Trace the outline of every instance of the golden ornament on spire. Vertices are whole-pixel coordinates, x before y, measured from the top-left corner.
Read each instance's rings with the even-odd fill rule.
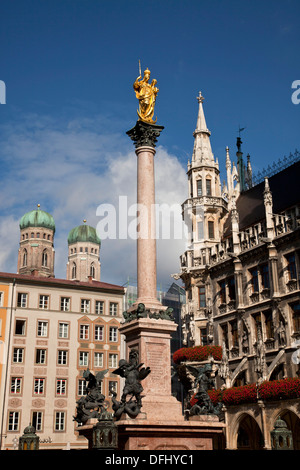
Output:
[[[140,120],[148,123],[155,124],[158,119],[153,120],[154,112],[154,108],[157,94],[159,90],[156,86],[157,80],[155,79],[152,80],[151,84],[149,83],[150,75],[150,70],[147,68],[144,72],[144,76],[142,79],[141,72],[135,81],[133,85],[136,95],[136,97],[139,101],[139,109],[137,112]]]

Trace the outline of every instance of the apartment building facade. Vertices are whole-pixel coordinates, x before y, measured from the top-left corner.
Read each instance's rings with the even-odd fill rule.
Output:
[[[72,264],[77,266],[66,280],[54,278],[54,238],[55,227],[53,218],[39,209],[24,215],[20,223],[20,243],[17,273],[0,273],[0,294],[2,303],[0,308],[1,332],[0,399],[1,449],[13,449],[29,423],[34,426],[40,439],[40,449],[79,449],[87,447],[87,441],[78,435],[75,429],[79,424],[73,419],[76,414],[76,401],[86,393],[83,372],[88,369],[95,373],[107,369],[102,385],[102,391],[110,408],[110,390],[120,391],[119,377],[111,372],[117,367],[122,353],[122,340],[118,330],[122,317],[124,288],[100,281],[99,258],[100,242],[93,228],[85,225],[76,231],[79,235],[69,240],[69,254],[72,258]],[[84,271],[77,268],[84,255],[90,257],[91,267]],[[77,258],[73,256],[76,248]]]

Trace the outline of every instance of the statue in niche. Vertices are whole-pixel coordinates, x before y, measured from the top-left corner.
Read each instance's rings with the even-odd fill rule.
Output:
[[[268,374],[266,359],[266,355],[265,346],[263,339],[261,325],[259,322],[257,325],[257,338],[256,351],[256,355],[254,358],[255,366],[255,370],[257,374],[258,378],[258,383],[261,383],[264,379],[265,381]]]
[[[279,346],[285,346],[286,344],[286,335],[285,326],[282,320],[281,320],[278,328],[277,331],[279,343]]]
[[[194,399],[197,401],[191,408],[188,412],[189,416],[198,415],[204,415],[211,414],[220,415],[223,404],[219,403],[215,406],[212,402],[210,397],[207,391],[215,388],[214,377],[214,371],[212,370],[212,366],[210,363],[200,367],[187,366],[188,370],[194,375],[195,381],[193,387],[197,389]]]
[[[212,344],[214,335],[214,326],[212,310],[210,309],[208,309],[208,314],[207,331],[207,336],[209,344]]]
[[[87,383],[86,388],[86,395],[81,397],[80,399],[76,401],[77,405],[76,410],[76,416],[73,416],[73,420],[80,424],[84,424],[91,418],[98,418],[103,409],[105,397],[101,392],[101,383],[105,375],[108,371],[108,369],[100,371],[95,375],[88,369],[83,372],[83,377]]]
[[[136,417],[140,413],[142,406],[142,395],[143,388],[140,382],[148,376],[151,372],[149,367],[141,367],[144,365],[138,362],[139,360],[139,356],[138,351],[134,349],[130,351],[128,363],[125,359],[120,359],[118,369],[114,370],[113,373],[125,378],[125,382],[120,403],[116,399],[116,393],[111,390],[113,396],[112,400],[113,404],[114,415],[116,419],[119,419],[124,412],[128,414],[132,418]],[[129,400],[126,399],[129,395]]]
[[[231,387],[230,386],[231,372],[230,372],[228,355],[228,351],[226,345],[226,343],[223,339],[222,350],[222,358],[218,373],[224,382],[227,388]]]
[[[141,73],[134,82],[133,87],[136,94],[136,97],[139,101],[139,109],[137,112],[140,120],[152,124],[156,124],[157,118],[153,121],[154,112],[154,108],[157,94],[159,90],[156,86],[157,80],[152,80],[151,84],[149,83],[150,77],[150,70],[147,68],[144,72],[144,76],[142,79]]]
[[[242,335],[242,346],[243,354],[247,354],[249,350],[249,345],[248,334],[246,329],[244,329]]]

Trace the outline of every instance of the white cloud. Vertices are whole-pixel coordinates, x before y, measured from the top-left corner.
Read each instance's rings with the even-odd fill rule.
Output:
[[[100,116],[93,118],[78,118],[69,120],[55,119],[48,116],[29,115],[21,117],[17,122],[9,123],[0,130],[2,144],[0,152],[2,174],[6,175],[0,189],[2,212],[0,219],[0,271],[16,272],[19,234],[18,221],[24,213],[35,208],[37,203],[41,203],[41,208],[53,215],[56,225],[55,243],[56,259],[55,273],[57,277],[65,277],[67,257],[67,234],[73,227],[81,224],[83,219],[87,219],[87,223],[96,227],[99,220],[96,215],[97,206],[104,203],[112,203],[118,211],[119,196],[127,196],[129,205],[136,202],[136,157],[132,143],[127,136],[110,131],[107,121]],[[187,182],[185,171],[175,156],[168,153],[166,149],[158,146],[155,158],[156,190],[156,203],[180,204],[186,199]],[[101,250],[102,281],[124,284],[128,276],[136,277],[136,242],[130,239],[126,240],[103,240]],[[157,241],[158,267],[158,281],[165,283],[171,282],[170,274],[179,270],[179,255],[184,251],[184,240],[171,240]],[[177,224],[181,223],[181,215],[179,210],[175,217]]]

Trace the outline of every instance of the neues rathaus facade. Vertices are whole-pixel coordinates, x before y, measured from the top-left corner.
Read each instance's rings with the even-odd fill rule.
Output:
[[[203,109],[203,98],[200,92],[198,99],[199,108],[194,138],[193,154],[187,170],[189,198],[182,205],[183,219],[189,228],[190,238],[185,253],[181,255],[179,276],[183,282],[186,292],[186,303],[182,310],[182,324],[183,346],[188,347],[203,345],[220,345],[223,351],[223,382],[219,381],[218,386],[234,387],[267,380],[278,380],[288,377],[299,377],[300,325],[299,273],[300,253],[300,211],[299,184],[300,170],[299,153],[274,165],[273,170],[256,182],[253,177],[249,154],[244,160],[240,132],[237,140],[236,165],[232,160],[226,147],[226,180],[221,185],[219,164],[212,151],[210,141],[210,132],[207,127]]]

